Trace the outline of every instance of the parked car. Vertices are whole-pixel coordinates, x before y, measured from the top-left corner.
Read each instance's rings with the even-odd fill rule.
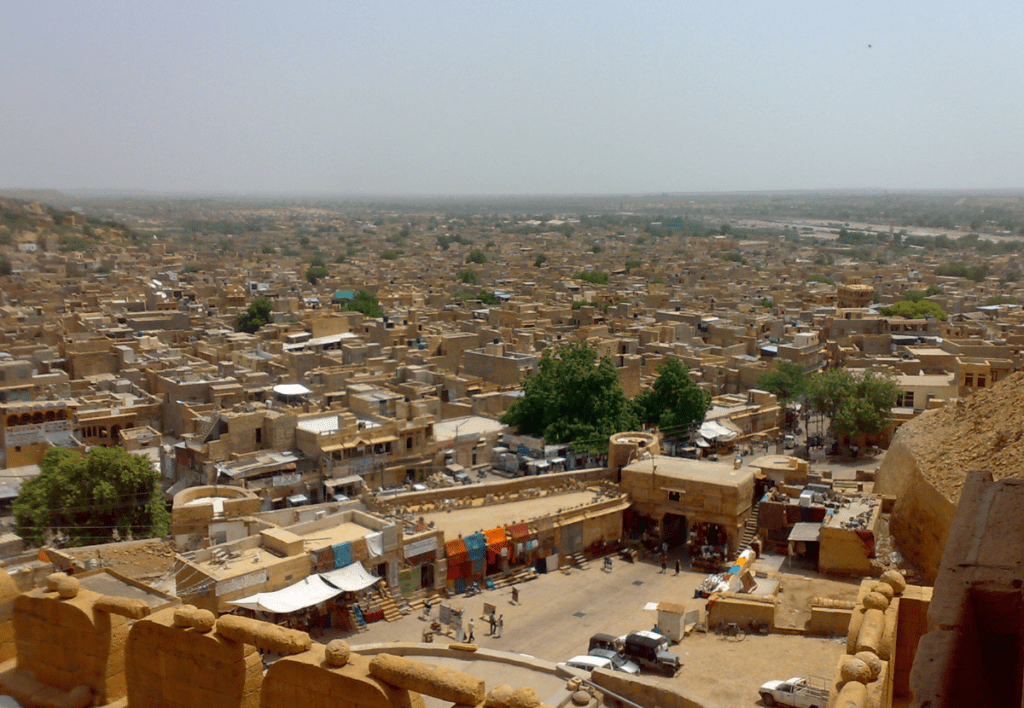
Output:
[[[660,673],[669,677],[674,676],[678,671],[682,663],[678,655],[669,651],[670,643],[667,637],[650,631],[642,631],[626,635],[622,640],[622,653],[624,657],[635,662],[643,669]]]
[[[829,692],[824,679],[813,677],[794,677],[785,681],[770,681],[763,684],[759,690],[762,702],[768,706],[790,706],[796,708],[825,708],[828,702]]]
[[[619,652],[609,648],[596,647],[589,650],[589,655],[591,656],[608,659],[611,662],[613,670],[637,676],[640,672],[640,668],[635,662],[625,659]]]
[[[613,651],[618,651],[621,647],[621,643],[618,638],[612,635],[601,633],[593,634],[589,641],[588,653],[597,648],[609,649]]]
[[[596,656],[586,655],[578,655],[565,662],[566,666],[589,673],[597,668],[612,669],[613,665],[610,659]]]

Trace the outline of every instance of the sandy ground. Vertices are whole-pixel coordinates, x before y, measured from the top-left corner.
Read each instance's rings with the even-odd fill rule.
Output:
[[[670,570],[662,575],[659,565],[643,562],[632,564],[615,559],[611,573],[602,570],[600,563],[591,562],[589,569],[541,575],[537,580],[520,585],[520,602],[513,605],[509,589],[489,591],[471,598],[455,598],[450,602],[476,617],[476,640],[481,646],[527,654],[556,663],[587,651],[588,638],[599,631],[616,635],[653,627],[657,614],[643,609],[646,602],[670,601],[685,604],[688,610],[702,608],[705,601],[693,599],[693,591],[705,575],[685,571],[677,576]],[[788,635],[750,636],[741,642],[698,633],[684,639],[674,648],[684,662],[680,674],[668,680],[726,706],[760,706],[757,690],[764,681],[801,675],[831,676],[845,647],[844,641]],[[354,645],[394,641],[419,641],[425,624],[414,614],[392,623],[379,622],[354,635],[333,630],[318,641],[344,637]],[[813,579],[787,574],[782,577],[782,594],[796,598],[828,593],[836,588],[847,594],[856,584]],[[505,621],[504,637],[491,637],[482,616],[484,602],[494,604]],[[453,641],[451,637],[438,637],[437,641]]]

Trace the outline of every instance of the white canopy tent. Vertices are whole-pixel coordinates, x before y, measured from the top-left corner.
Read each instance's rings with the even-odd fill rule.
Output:
[[[277,591],[257,594],[232,601],[231,604],[253,610],[276,613],[289,613],[304,609],[333,598],[340,594],[342,590],[327,583],[318,575],[311,575],[292,585]]]
[[[705,421],[700,427],[699,432],[700,436],[707,440],[711,441],[726,442],[734,439],[738,436],[737,432],[722,424],[715,421]]]
[[[347,566],[319,574],[319,576],[338,589],[338,591],[355,592],[363,590],[370,587],[382,579],[369,574],[358,561]]]

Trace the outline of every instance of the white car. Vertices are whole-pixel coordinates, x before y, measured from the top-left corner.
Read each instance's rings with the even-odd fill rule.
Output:
[[[830,692],[824,679],[813,677],[804,678],[800,677],[794,677],[785,681],[768,681],[760,687],[759,693],[764,704],[768,706],[790,706],[794,708],[826,708]]]
[[[613,670],[633,675],[637,675],[641,672],[639,666],[634,662],[626,659],[619,653],[611,649],[603,648],[599,648],[590,649],[590,656],[605,658],[611,661]]]
[[[579,655],[565,662],[565,666],[575,669],[583,671],[589,674],[596,668],[613,669],[613,664],[610,659],[596,656],[584,655]]]

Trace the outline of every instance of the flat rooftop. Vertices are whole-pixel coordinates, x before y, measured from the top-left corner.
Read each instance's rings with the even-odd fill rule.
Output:
[[[437,528],[444,532],[446,539],[454,539],[460,534],[464,536],[481,531],[554,514],[561,510],[591,503],[598,499],[597,493],[590,490],[541,497],[502,504],[473,507],[423,514],[426,523],[434,522]]]
[[[731,463],[707,461],[657,455],[652,459],[645,459],[623,467],[623,472],[638,474],[652,474],[652,468],[658,476],[684,481],[705,483],[721,486],[738,487],[753,477],[754,471],[749,467],[734,469]]]
[[[328,545],[335,545],[347,542],[352,542],[363,538],[375,532],[374,530],[353,522],[343,522],[337,525],[315,530],[307,534],[300,535],[304,542],[304,549],[310,550],[323,548]]]

